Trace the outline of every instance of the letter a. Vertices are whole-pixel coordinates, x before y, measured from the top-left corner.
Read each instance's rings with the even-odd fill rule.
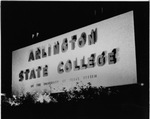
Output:
[[[27,61],[31,62],[29,61],[34,60],[34,55],[32,50],[29,55],[29,60]]]

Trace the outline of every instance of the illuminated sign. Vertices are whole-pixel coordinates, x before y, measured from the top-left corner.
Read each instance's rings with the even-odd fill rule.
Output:
[[[74,86],[76,81],[80,81],[84,83],[90,82],[94,86],[114,86],[121,85],[132,84],[137,82],[136,73],[135,45],[134,30],[133,15],[133,11],[120,15],[114,17],[70,32],[32,45],[12,52],[12,92],[17,95],[22,93],[38,91],[39,92],[47,90],[53,93],[57,92],[61,92],[63,87],[68,89]]]

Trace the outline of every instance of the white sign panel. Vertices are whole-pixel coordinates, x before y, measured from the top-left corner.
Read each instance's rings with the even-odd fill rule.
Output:
[[[28,92],[38,91],[42,91],[51,90],[52,93],[61,92],[63,87],[68,89],[74,86],[77,81],[85,83],[90,82],[94,86],[106,86],[104,87],[130,84],[137,83],[136,72],[135,46],[134,28],[133,11],[96,23],[88,26],[47,40],[12,52],[12,92],[17,95]]]

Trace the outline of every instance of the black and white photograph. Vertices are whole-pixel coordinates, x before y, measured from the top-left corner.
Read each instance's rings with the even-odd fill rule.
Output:
[[[148,119],[149,117],[149,30],[149,1],[1,1],[1,118],[4,119]]]

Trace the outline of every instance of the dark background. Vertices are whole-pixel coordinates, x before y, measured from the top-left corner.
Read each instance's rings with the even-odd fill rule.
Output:
[[[141,82],[145,84],[142,88],[138,88],[138,91],[134,86],[134,90],[136,94],[138,102],[145,106],[145,108],[148,103],[149,85],[149,74],[148,69],[149,65],[148,61],[149,61],[148,55],[149,51],[149,2],[7,2],[1,1],[1,18],[2,46],[1,44],[2,50],[2,55],[1,59],[2,69],[1,67],[2,75],[2,93],[6,93],[7,95],[11,95],[11,79],[12,51],[16,50],[23,47],[45,40],[62,34],[91,24],[132,10],[134,11],[135,38],[136,48],[137,72],[137,77],[139,87]],[[32,39],[31,35],[37,33],[35,32],[39,32],[39,36]],[[123,89],[126,90],[126,88]]]

